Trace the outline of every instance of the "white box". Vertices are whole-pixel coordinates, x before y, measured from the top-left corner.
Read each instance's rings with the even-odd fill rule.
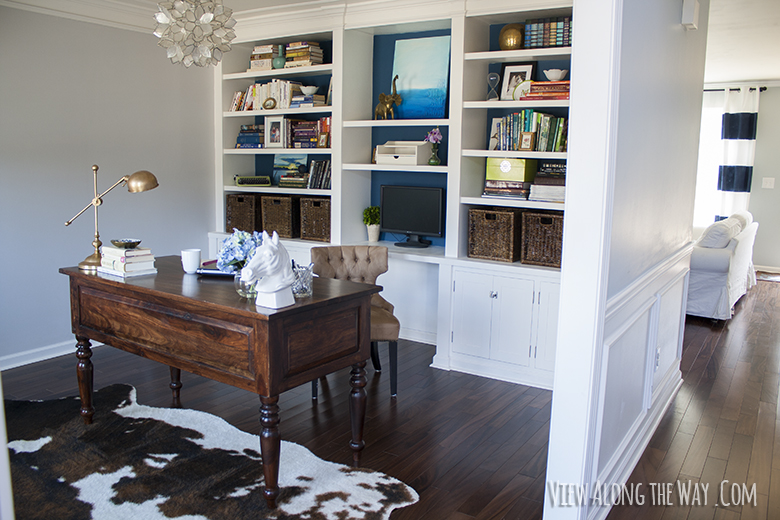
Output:
[[[423,141],[389,141],[382,145],[377,145],[376,162],[378,164],[424,165],[427,164],[432,152],[431,143]]]

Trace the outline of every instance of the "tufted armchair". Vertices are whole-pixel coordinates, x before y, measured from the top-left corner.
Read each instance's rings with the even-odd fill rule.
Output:
[[[313,264],[313,271],[317,276],[371,284],[375,284],[378,276],[388,270],[388,249],[382,246],[331,246],[311,248],[311,257]],[[378,342],[388,341],[389,345],[391,397],[397,396],[397,343],[401,324],[393,314],[394,306],[378,294],[373,294],[371,302],[371,359],[375,370],[381,373],[381,366],[378,354]],[[312,397],[317,398],[317,380],[312,382]]]

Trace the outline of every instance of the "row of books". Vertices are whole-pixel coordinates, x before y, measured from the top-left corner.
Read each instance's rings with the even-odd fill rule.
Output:
[[[569,79],[564,81],[547,81],[531,82],[530,91],[519,99],[525,100],[544,99],[554,99],[565,100],[569,99],[570,91],[570,83]]]
[[[492,118],[488,150],[512,151],[521,150],[555,152],[564,152],[567,148],[567,118],[554,116],[531,109],[526,109],[498,118]]]
[[[317,65],[323,63],[323,52],[318,42],[299,41],[287,44],[285,51],[285,60],[286,58],[285,68],[291,68],[296,67]]]
[[[527,20],[525,23],[524,42],[524,48],[572,46],[572,25],[570,16],[564,17],[557,17]]]
[[[281,176],[278,186],[288,188],[330,189],[331,179],[331,174],[330,159],[323,160],[312,160],[310,164],[308,172],[296,172]]]
[[[101,249],[101,266],[96,270],[100,273],[124,278],[143,275],[154,274],[158,271],[155,267],[155,258],[149,248],[136,248],[126,249],[103,245]]]
[[[285,80],[274,78],[270,82],[262,83],[255,83],[251,85],[244,91],[235,91],[230,109],[231,112],[239,111],[258,110],[262,110],[266,108],[264,104],[266,100],[273,99],[275,102],[271,108],[278,109],[289,109],[294,96],[302,95],[300,82]]]
[[[246,125],[241,125],[239,133],[236,139],[236,148],[262,148],[264,143],[264,124],[244,124]]]

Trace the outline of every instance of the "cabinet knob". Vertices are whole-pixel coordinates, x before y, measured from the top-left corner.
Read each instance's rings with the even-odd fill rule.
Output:
[[[499,298],[498,297],[498,293],[495,291],[491,291],[490,294],[490,298],[495,299]]]

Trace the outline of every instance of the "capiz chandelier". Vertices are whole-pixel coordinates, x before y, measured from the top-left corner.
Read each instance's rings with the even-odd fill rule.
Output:
[[[176,0],[171,2],[162,2],[158,4],[159,12],[153,16],[158,24],[153,34],[159,38],[158,45],[167,50],[167,56],[174,63],[182,63],[186,68],[194,64],[198,66],[216,65],[222,58],[223,54],[231,50],[230,42],[236,37],[234,29],[236,21],[231,15],[233,10],[222,5],[222,0]]]

